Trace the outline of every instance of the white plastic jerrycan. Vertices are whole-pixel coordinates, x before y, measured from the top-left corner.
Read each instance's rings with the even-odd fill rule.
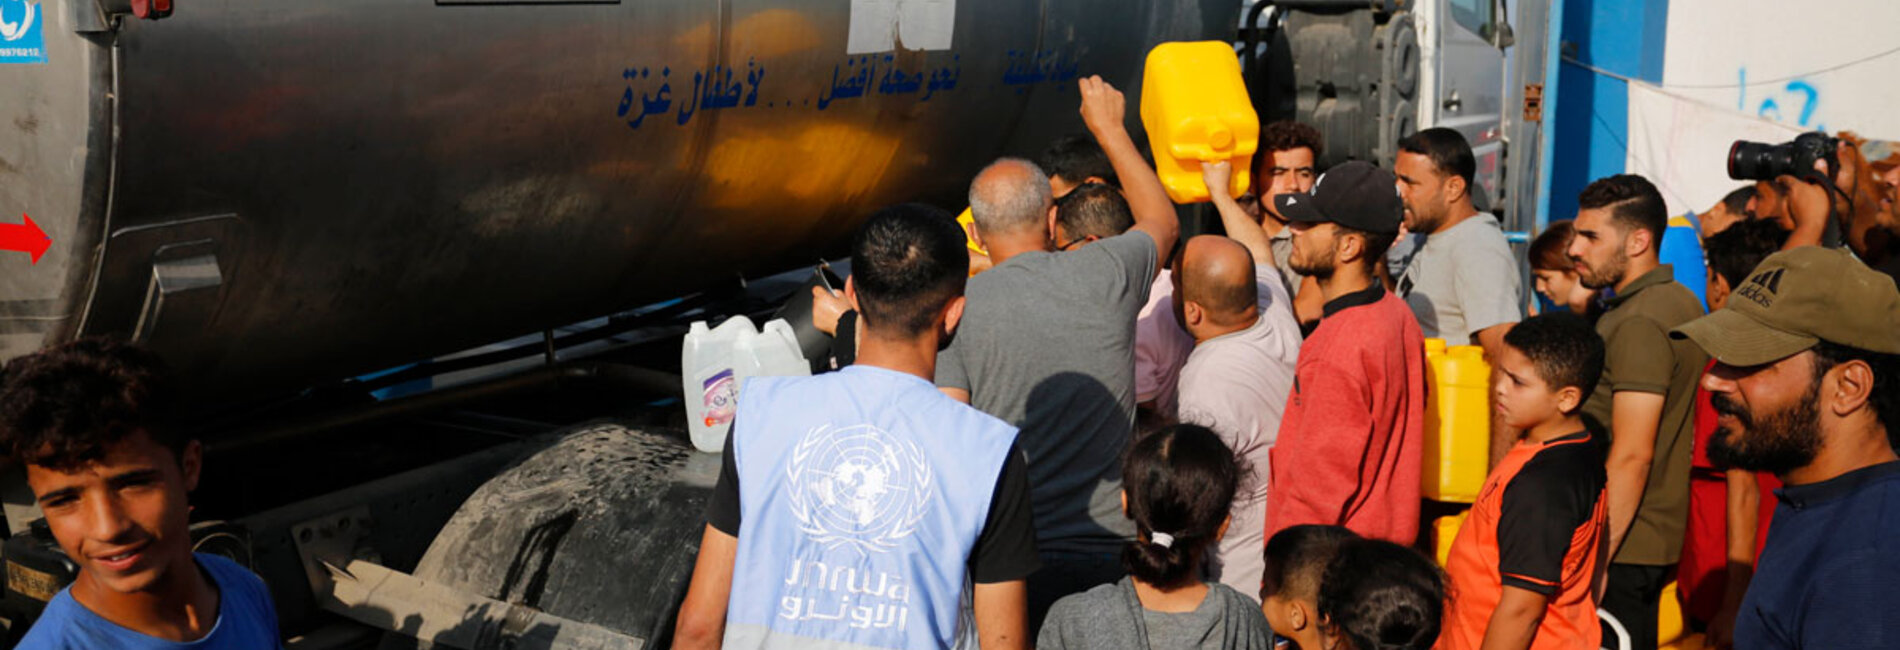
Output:
[[[694,446],[701,451],[716,453],[721,451],[735,413],[744,381],[754,376],[804,376],[810,374],[809,363],[802,357],[793,328],[781,318],[768,322],[763,333],[755,329],[749,318],[742,315],[730,318],[715,328],[708,328],[704,321],[692,322],[682,347],[682,371],[683,393],[688,412],[689,436]]]
[[[704,320],[691,323],[682,347],[682,363],[683,399],[687,408],[689,436],[695,447],[703,451],[717,452],[722,449],[725,436],[736,409],[739,379],[734,363],[734,349],[741,337],[751,338],[757,335],[752,323],[746,316],[733,316],[715,328],[709,328]]]
[[[740,367],[741,385],[743,391],[743,380],[755,376],[810,376],[810,364],[804,357],[794,329],[786,319],[775,319],[768,322],[757,336],[745,339],[735,348],[735,363]]]

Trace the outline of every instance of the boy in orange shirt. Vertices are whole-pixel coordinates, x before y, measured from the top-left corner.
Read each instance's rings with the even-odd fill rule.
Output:
[[[1503,422],[1525,434],[1491,473],[1453,544],[1446,567],[1453,598],[1439,646],[1448,650],[1558,649],[1597,649],[1601,638],[1592,590],[1607,514],[1604,499],[1606,445],[1584,427],[1578,411],[1594,389],[1603,366],[1604,344],[1591,325],[1570,313],[1553,313],[1524,320],[1505,335],[1500,357],[1494,360],[1499,370],[1494,400]]]

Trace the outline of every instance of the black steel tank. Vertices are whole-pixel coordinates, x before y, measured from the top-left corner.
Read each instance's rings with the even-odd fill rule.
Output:
[[[0,0],[0,229],[28,217],[52,239],[42,257],[0,250],[0,360],[81,335],[117,333],[155,346],[202,390],[231,399],[293,389],[575,321],[835,253],[857,220],[879,205],[918,198],[957,208],[972,173],[999,154],[1030,154],[1060,134],[1078,131],[1076,77],[1100,73],[1135,98],[1142,57],[1156,42],[1230,37],[1241,5],[1233,0],[625,0],[321,0],[178,0],[171,15],[153,21],[167,0]]]

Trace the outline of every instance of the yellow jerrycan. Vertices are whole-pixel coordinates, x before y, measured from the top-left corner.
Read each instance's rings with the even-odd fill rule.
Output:
[[[1149,52],[1145,65],[1140,110],[1159,176],[1171,200],[1181,204],[1207,201],[1210,197],[1201,172],[1201,163],[1230,160],[1233,171],[1228,196],[1238,196],[1247,190],[1251,174],[1251,159],[1257,147],[1259,121],[1246,90],[1232,44],[1218,41],[1162,43]]]
[[[1439,566],[1443,567],[1447,565],[1451,548],[1462,526],[1469,514],[1469,509],[1455,514],[1438,517],[1432,523],[1431,533],[1434,556]]]
[[[1426,406],[1422,477],[1422,493],[1425,498],[1448,503],[1473,503],[1481,490],[1488,471],[1492,411],[1489,404],[1490,369],[1479,346],[1447,346],[1442,339],[1426,339],[1427,379],[1431,394]]]

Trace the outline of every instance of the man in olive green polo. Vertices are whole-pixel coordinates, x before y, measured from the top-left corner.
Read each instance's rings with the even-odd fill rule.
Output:
[[[1606,343],[1606,360],[1598,388],[1583,408],[1586,425],[1612,439],[1607,468],[1606,499],[1610,525],[1608,583],[1599,603],[1629,630],[1633,650],[1654,650],[1657,645],[1657,611],[1662,591],[1674,574],[1687,522],[1695,388],[1709,357],[1691,341],[1670,339],[1668,331],[1702,315],[1702,306],[1691,291],[1673,280],[1673,268],[1659,262],[1659,247],[1668,221],[1663,199],[1652,184],[1640,176],[1624,174],[1596,180],[1581,193],[1574,235],[1568,252],[1585,287],[1610,290],[1596,329]]]

